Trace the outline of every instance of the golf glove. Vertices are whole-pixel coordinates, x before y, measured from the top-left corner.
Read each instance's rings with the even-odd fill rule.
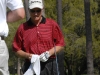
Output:
[[[40,61],[45,62],[49,59],[50,55],[48,51],[45,52],[40,55]]]

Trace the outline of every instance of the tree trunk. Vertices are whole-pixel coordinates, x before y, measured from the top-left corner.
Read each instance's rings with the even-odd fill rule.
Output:
[[[24,5],[25,9],[26,19],[27,21],[30,17],[29,11],[28,7],[29,9],[29,4],[28,0],[24,0]]]
[[[92,46],[92,38],[91,25],[91,21],[90,8],[90,0],[84,0],[85,14],[85,19],[86,33],[86,48],[87,62],[87,75],[94,75],[94,70],[93,63],[93,59]]]
[[[17,73],[19,75],[22,73],[20,71],[21,67],[20,62],[20,58],[18,58],[18,62]]]
[[[62,0],[56,0],[56,2],[57,6],[56,4],[57,10],[57,21],[62,31]],[[58,57],[58,63],[59,67],[58,65],[59,69],[59,73],[60,75],[64,75],[64,52],[62,51],[57,55]]]
[[[43,9],[42,14],[45,18],[45,9]],[[42,0],[43,2],[43,6],[44,4],[44,0]]]

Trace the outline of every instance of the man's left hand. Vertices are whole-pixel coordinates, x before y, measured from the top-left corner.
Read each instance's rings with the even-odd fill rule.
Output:
[[[45,52],[40,55],[40,61],[45,62],[49,59],[50,55],[48,51]]]

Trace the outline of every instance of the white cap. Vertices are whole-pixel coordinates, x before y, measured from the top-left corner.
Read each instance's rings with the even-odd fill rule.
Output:
[[[43,9],[43,4],[42,0],[29,0],[29,9],[38,8]]]

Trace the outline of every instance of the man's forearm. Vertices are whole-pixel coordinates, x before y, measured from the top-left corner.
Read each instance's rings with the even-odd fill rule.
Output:
[[[55,54],[55,50],[56,48],[56,53],[61,52],[59,51],[63,50],[64,47],[62,46],[56,46],[51,49],[49,51],[50,56],[54,55]]]
[[[16,53],[17,56],[20,57],[28,59],[30,59],[31,55],[30,53],[27,53],[21,50],[18,50]]]

